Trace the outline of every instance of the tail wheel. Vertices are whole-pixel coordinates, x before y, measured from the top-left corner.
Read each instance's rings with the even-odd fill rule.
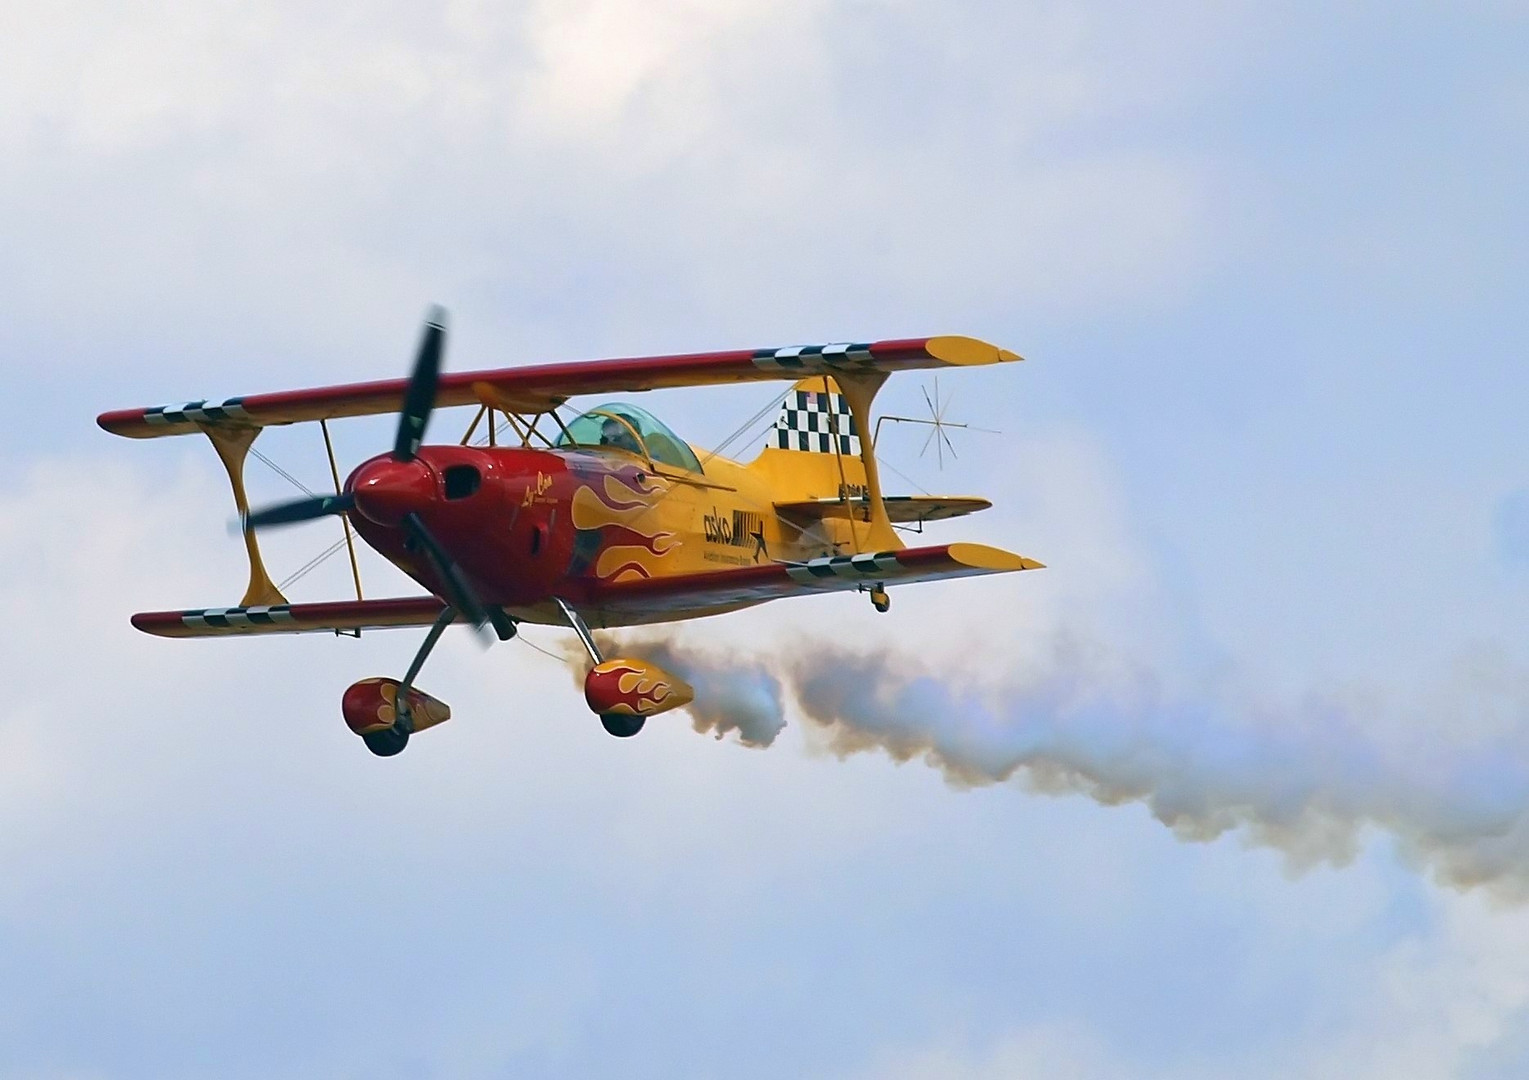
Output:
[[[610,714],[602,714],[600,718],[603,726],[610,735],[620,738],[628,738],[634,736],[641,731],[645,723],[645,718],[641,716]]]
[[[375,755],[381,757],[393,756],[403,751],[409,741],[409,733],[395,728],[388,728],[382,730],[366,733],[362,737],[368,749]]]

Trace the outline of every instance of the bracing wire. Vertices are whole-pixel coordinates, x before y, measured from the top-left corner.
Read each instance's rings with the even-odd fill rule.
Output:
[[[882,466],[886,468],[904,481],[908,483],[924,495],[930,495],[930,492],[893,465],[884,457],[878,455],[877,461]]]
[[[779,390],[775,390],[766,405],[747,420],[702,459],[702,464],[718,456],[735,442],[751,431],[761,420],[766,418],[771,411],[779,409],[781,402]]]
[[[315,492],[255,447],[251,445],[250,453],[276,473],[285,479],[311,498],[317,497]]]
[[[309,573],[346,545],[346,540],[342,539],[308,561],[277,585],[278,590],[283,590]],[[257,448],[251,446],[249,452],[274,472],[311,498],[317,497],[315,492]]]
[[[572,666],[572,662],[568,657],[559,655],[537,645],[525,637],[523,632],[517,634],[517,639],[535,651],[540,653],[566,666]]]
[[[343,537],[324,551],[311,559],[285,579],[278,583],[277,588],[282,591],[312,571],[335,554],[345,547],[346,541]]]

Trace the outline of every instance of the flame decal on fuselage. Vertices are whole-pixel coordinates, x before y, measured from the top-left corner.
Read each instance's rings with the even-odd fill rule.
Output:
[[[571,498],[571,517],[575,528],[581,531],[601,531],[600,551],[594,562],[594,574],[603,580],[628,580],[635,577],[654,577],[657,562],[679,543],[674,533],[666,530],[648,531],[638,526],[668,491],[669,486],[634,469],[629,484],[614,474],[603,475],[600,491],[592,483],[579,486]]]

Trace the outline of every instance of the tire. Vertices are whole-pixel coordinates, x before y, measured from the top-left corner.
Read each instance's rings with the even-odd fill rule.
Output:
[[[396,755],[404,750],[409,740],[409,733],[394,727],[365,734],[362,737],[368,749],[375,755],[381,757],[388,757]]]
[[[610,735],[620,738],[628,738],[634,736],[641,731],[645,723],[645,717],[613,714],[602,714],[600,718],[605,729]]]

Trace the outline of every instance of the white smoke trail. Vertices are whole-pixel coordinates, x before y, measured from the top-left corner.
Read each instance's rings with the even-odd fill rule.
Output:
[[[1059,640],[1041,671],[1024,677],[1007,674],[987,683],[952,671],[931,672],[914,657],[888,650],[858,651],[820,641],[765,663],[693,648],[677,640],[624,641],[622,652],[652,660],[686,678],[696,688],[695,727],[722,736],[734,730],[747,745],[769,746],[785,725],[782,678],[803,715],[839,755],[878,750],[898,761],[922,759],[959,787],[1014,781],[1041,794],[1083,794],[1105,805],[1140,803],[1183,840],[1208,841],[1228,833],[1283,851],[1293,872],[1324,862],[1342,866],[1356,856],[1369,828],[1395,835],[1405,856],[1442,882],[1457,887],[1486,886],[1502,898],[1529,900],[1529,678],[1499,678],[1473,699],[1450,695],[1461,715],[1441,724],[1399,714],[1387,725],[1347,704],[1313,699],[1282,710],[1237,709],[1206,693],[1201,700],[1167,700],[1150,677],[1111,678],[1081,649]],[[1466,723],[1473,710],[1491,721]]]
[[[1237,830],[1250,842],[1284,850],[1294,870],[1324,861],[1342,866],[1356,855],[1366,827],[1380,827],[1396,836],[1408,856],[1448,885],[1489,885],[1505,897],[1529,900],[1529,695],[1516,686],[1494,731],[1471,739],[1452,739],[1448,731],[1410,726],[1407,740],[1381,740],[1346,707],[1314,700],[1276,715],[1230,716],[1217,701],[1163,701],[1144,678],[1126,691],[1109,691],[1066,662],[1042,679],[958,689],[947,679],[919,673],[906,656],[818,647],[788,659],[789,682],[804,716],[824,729],[838,754],[879,748],[899,761],[920,757],[960,786],[1018,780],[1034,791],[1084,794],[1106,805],[1139,802],[1183,839],[1206,841]]]
[[[786,725],[781,681],[757,658],[745,659],[737,655],[685,647],[667,639],[624,641],[621,654],[652,662],[687,681],[695,691],[694,701],[686,707],[696,731],[722,739],[730,732],[737,732],[740,743],[758,747],[770,746]]]

